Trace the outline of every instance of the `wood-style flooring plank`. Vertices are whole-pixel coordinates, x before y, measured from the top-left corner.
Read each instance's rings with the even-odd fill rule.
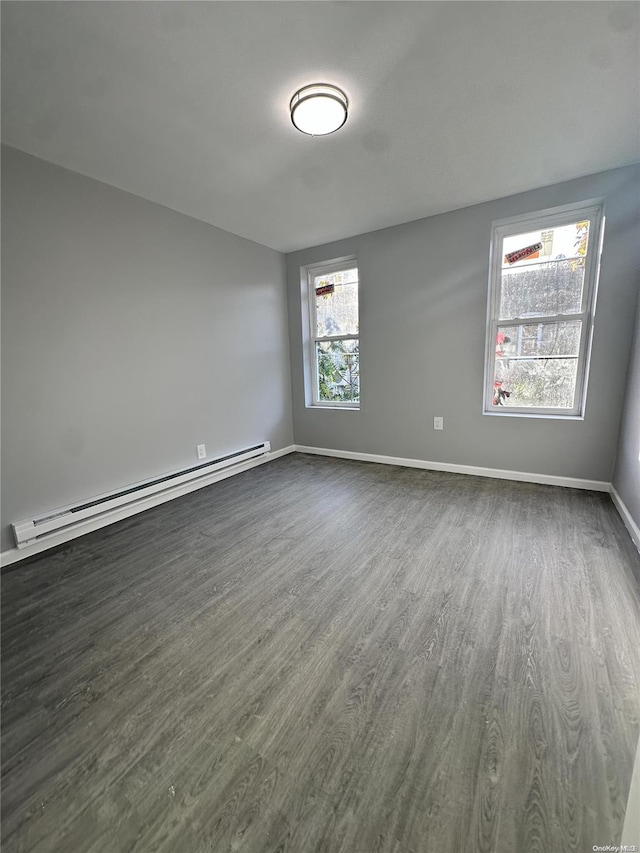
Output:
[[[607,495],[550,487],[293,454],[87,536],[2,574],[2,834],[6,853],[81,853],[241,851],[255,853],[572,853],[619,842],[640,721],[640,559]]]

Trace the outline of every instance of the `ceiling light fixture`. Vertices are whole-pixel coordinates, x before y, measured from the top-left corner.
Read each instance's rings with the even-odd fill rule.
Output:
[[[300,89],[293,96],[290,103],[291,120],[294,126],[303,133],[314,136],[326,135],[334,132],[341,128],[347,120],[348,110],[348,99],[344,92],[335,86],[328,84],[311,84]]]

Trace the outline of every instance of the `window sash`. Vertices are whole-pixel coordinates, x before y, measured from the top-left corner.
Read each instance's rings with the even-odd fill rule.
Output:
[[[494,385],[497,358],[495,352],[495,341],[500,327],[520,325],[517,321],[501,321],[494,324],[492,336],[494,353],[491,373],[487,390],[491,395],[488,405],[491,413],[530,413],[538,415],[553,414],[564,416],[576,416],[579,412],[582,399],[582,394],[585,377],[583,368],[587,345],[587,336],[585,332],[588,315],[570,315],[557,318],[526,318],[524,325],[536,325],[540,324],[551,325],[568,321],[581,323],[579,344],[577,354],[539,355],[509,356],[510,361],[540,361],[573,359],[578,361],[578,366],[574,391],[574,405],[570,408],[533,406],[521,407],[512,405],[501,407],[493,405]]]
[[[321,400],[319,394],[319,380],[317,350],[317,343],[330,342],[343,340],[359,342],[359,336],[333,336],[313,339],[312,368],[312,376],[314,405],[328,407],[355,408],[359,408],[359,401],[349,400]],[[358,359],[358,369],[359,367],[359,357]],[[358,391],[359,389],[359,380],[358,382]]]
[[[485,355],[485,380],[483,413],[505,416],[511,415],[581,417],[584,413],[598,278],[603,236],[604,215],[602,202],[598,200],[578,205],[570,205],[558,210],[534,213],[527,217],[493,223],[491,246],[486,348]],[[548,230],[581,221],[590,221],[586,254],[581,306],[580,313],[522,317],[499,317],[499,310],[502,284],[503,243],[506,237],[538,230]],[[499,328],[505,326],[561,323],[571,321],[581,321],[581,328],[578,352],[578,365],[573,408],[500,406],[493,405],[496,362],[495,343]]]

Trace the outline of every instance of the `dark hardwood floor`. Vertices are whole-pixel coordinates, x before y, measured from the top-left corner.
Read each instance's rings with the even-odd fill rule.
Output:
[[[246,853],[580,853],[619,842],[640,723],[640,559],[607,494],[307,456],[290,455],[92,534],[2,574],[2,850],[75,853],[242,851]]]

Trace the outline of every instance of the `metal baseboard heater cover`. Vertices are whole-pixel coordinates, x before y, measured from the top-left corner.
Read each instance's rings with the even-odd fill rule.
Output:
[[[48,512],[31,519],[16,522],[11,525],[17,548],[23,548],[48,535],[87,519],[101,515],[124,505],[129,504],[154,494],[166,491],[185,483],[205,477],[214,472],[269,453],[271,449],[269,441],[189,468],[176,471],[131,485],[119,490],[94,497],[80,503]]]

